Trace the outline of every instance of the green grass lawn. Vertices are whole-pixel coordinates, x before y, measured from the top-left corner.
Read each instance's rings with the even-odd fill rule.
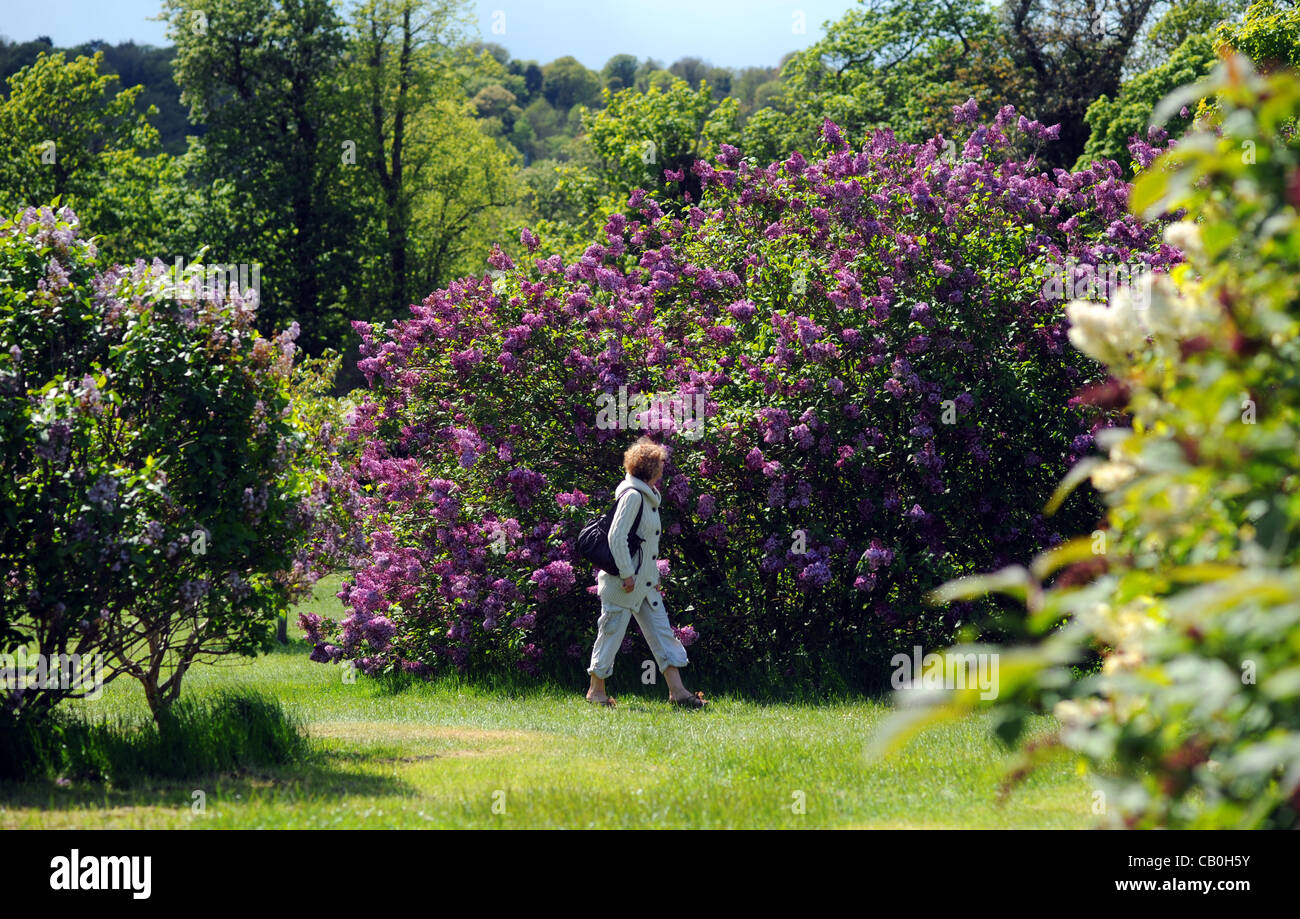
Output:
[[[1082,827],[1092,825],[1090,786],[1063,752],[998,803],[997,785],[1013,758],[996,747],[983,716],[934,727],[885,760],[869,757],[869,741],[889,709],[886,703],[868,700],[811,705],[767,704],[721,695],[703,712],[669,708],[664,687],[646,687],[644,696],[623,694],[615,711],[591,706],[580,695],[586,674],[576,673],[572,692],[550,687],[513,695],[447,682],[390,691],[362,677],[345,685],[339,668],[309,662],[305,643],[299,641],[253,661],[198,667],[186,678],[187,696],[247,687],[276,697],[305,722],[319,755],[312,764],[185,780],[140,782],[121,788],[92,783],[0,785],[0,827],[244,828],[551,827]],[[100,718],[140,717],[146,711],[138,685],[124,680],[110,684],[99,701],[84,704]],[[323,611],[333,602],[332,585],[323,585],[312,605]],[[205,793],[205,812],[192,812],[195,791]]]

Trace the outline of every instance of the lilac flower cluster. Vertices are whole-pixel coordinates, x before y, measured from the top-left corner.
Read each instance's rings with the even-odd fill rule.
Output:
[[[0,274],[10,301],[0,317],[0,465],[10,486],[0,498],[0,632],[40,636],[43,653],[100,654],[109,662],[106,680],[124,674],[145,682],[147,698],[160,699],[162,679],[176,687],[192,661],[211,652],[253,654],[271,638],[274,617],[304,593],[316,572],[306,540],[322,498],[324,474],[305,459],[310,449],[290,396],[297,328],[268,339],[257,335],[253,305],[202,299],[182,305],[160,293],[161,260],[105,267],[70,209],[30,208],[0,226]],[[67,686],[29,693],[19,707],[38,716],[66,693]],[[171,617],[186,617],[183,629]]]

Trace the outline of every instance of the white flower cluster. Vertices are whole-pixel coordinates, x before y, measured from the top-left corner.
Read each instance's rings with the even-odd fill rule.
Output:
[[[1214,313],[1204,304],[1180,291],[1168,275],[1146,272],[1138,282],[1117,290],[1108,304],[1076,299],[1067,305],[1066,314],[1071,323],[1069,339],[1076,348],[1111,367],[1127,365],[1131,356],[1147,350],[1151,345],[1172,353],[1179,342],[1207,333]],[[1166,229],[1165,241],[1189,253],[1198,253],[1200,249],[1199,227],[1189,222],[1178,222]]]

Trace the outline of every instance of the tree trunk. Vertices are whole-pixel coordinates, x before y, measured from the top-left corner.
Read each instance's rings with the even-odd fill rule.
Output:
[[[155,724],[161,727],[161,719],[167,707],[167,704],[159,687],[155,674],[150,673],[142,681],[146,699],[148,705]]]

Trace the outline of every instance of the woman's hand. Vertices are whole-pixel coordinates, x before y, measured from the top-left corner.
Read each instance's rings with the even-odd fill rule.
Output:
[[[633,589],[635,582],[634,577],[630,576],[623,579],[621,583],[624,591],[630,593]]]

